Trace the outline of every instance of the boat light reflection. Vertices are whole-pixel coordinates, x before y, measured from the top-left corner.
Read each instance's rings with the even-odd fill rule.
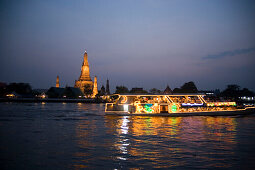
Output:
[[[124,161],[128,159],[127,156],[128,158],[128,147],[130,144],[129,139],[125,136],[128,134],[129,130],[129,125],[130,119],[129,121],[129,116],[125,116],[121,119],[120,119],[119,123],[120,127],[120,131],[118,131],[119,135],[117,139],[118,139],[115,143],[115,147],[119,150],[121,154],[124,154],[122,155],[117,157],[117,159],[121,160],[125,160]]]
[[[129,130],[128,123],[131,121],[128,120],[128,116],[124,116],[122,120],[121,130],[121,134],[128,134],[128,128]]]

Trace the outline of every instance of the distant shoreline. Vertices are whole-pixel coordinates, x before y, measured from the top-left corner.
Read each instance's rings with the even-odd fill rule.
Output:
[[[30,103],[40,103],[44,102],[51,103],[64,103],[62,102],[67,103],[105,103],[105,101],[98,99],[66,99],[50,98],[45,99],[31,98],[0,98],[0,102],[13,102]]]

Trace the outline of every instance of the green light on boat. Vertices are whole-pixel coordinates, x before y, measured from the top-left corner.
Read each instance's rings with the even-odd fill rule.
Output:
[[[174,105],[172,105],[171,110],[172,112],[176,112],[177,111],[177,107],[174,103]]]
[[[147,104],[143,107],[145,108],[147,112],[151,113],[153,110],[150,108],[154,105],[152,104]]]

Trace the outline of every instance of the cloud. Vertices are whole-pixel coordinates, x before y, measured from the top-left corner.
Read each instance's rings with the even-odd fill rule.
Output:
[[[251,48],[238,49],[230,51],[226,51],[216,54],[211,54],[204,57],[201,58],[203,59],[217,59],[229,56],[233,56],[237,55],[250,53],[254,51],[255,51],[255,47]]]

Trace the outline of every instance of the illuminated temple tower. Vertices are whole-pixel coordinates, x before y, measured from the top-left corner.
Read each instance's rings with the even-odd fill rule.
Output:
[[[59,88],[60,87],[59,80],[59,76],[57,76],[56,83],[56,87]]]
[[[84,54],[84,59],[83,64],[81,68],[81,73],[79,79],[75,81],[75,85],[74,87],[80,88],[83,93],[86,87],[87,90],[88,88],[92,90],[93,88],[93,81],[91,80],[89,68],[88,57],[86,50]]]
[[[95,75],[94,80],[93,92],[92,97],[94,97],[98,94],[97,81],[97,77]]]

